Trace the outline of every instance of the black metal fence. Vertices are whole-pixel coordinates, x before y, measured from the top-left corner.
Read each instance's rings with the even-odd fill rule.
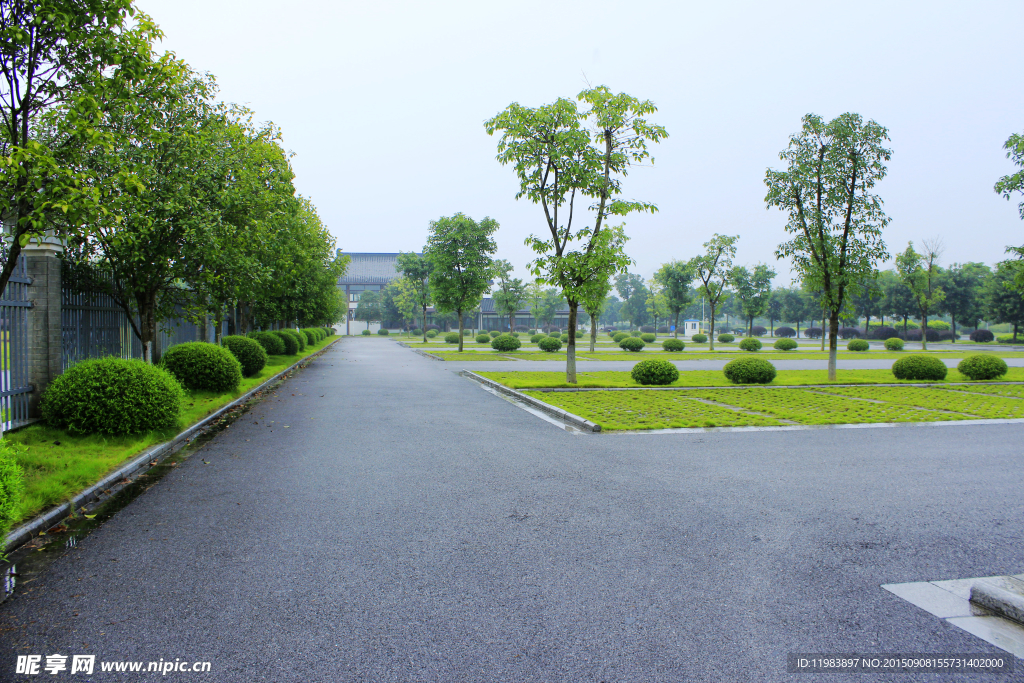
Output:
[[[20,257],[13,273],[0,297],[0,338],[2,342],[2,354],[0,358],[0,409],[4,431],[21,425],[29,420],[29,401],[33,389],[29,381],[28,352],[29,335],[28,322],[28,310],[31,306],[28,296],[29,280],[24,259]]]

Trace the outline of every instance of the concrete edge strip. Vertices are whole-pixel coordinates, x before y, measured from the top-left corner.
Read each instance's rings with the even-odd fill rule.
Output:
[[[72,510],[99,497],[99,493],[142,469],[151,467],[150,462],[158,463],[178,450],[177,446],[182,445],[232,409],[250,400],[254,395],[280,379],[285,375],[322,354],[339,342],[340,337],[322,349],[297,361],[195,424],[186,429],[171,440],[155,445],[95,484],[80,492],[69,501],[38,515],[9,533],[5,541],[4,552],[10,552],[31,539],[36,532],[48,530],[70,515]]]
[[[398,341],[397,343],[402,346],[408,349],[417,354],[430,359],[436,361],[444,362],[444,359],[434,356],[436,355],[431,354],[419,349],[414,349],[404,342]]]
[[[596,433],[601,432],[601,426],[581,417],[534,398],[470,371],[463,369],[460,374],[500,393],[506,395],[531,406],[585,431]]]
[[[997,586],[991,585],[984,581],[979,581],[972,586],[970,597],[970,601],[989,609],[1006,618],[1014,621],[1019,624],[1024,625],[1024,596],[1013,593]]]
[[[924,383],[879,383],[833,384],[781,385],[759,385],[755,384],[735,385],[722,385],[662,387],[649,386],[641,387],[580,387],[576,388],[564,387],[524,387],[524,390],[546,392],[544,393],[567,392],[612,391],[676,391],[722,389],[745,389],[754,388],[777,389],[847,388],[896,387],[916,387],[939,388],[966,386],[1015,386],[1024,385],[1024,382],[985,382],[984,384],[976,382]]]

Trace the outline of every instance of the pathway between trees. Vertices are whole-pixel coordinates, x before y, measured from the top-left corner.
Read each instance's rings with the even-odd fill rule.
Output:
[[[344,339],[60,559],[39,579],[0,607],[0,679],[11,679],[17,654],[95,654],[98,661],[210,661],[211,674],[169,674],[167,680],[254,681],[572,681],[787,680],[786,653],[1003,653],[881,589],[879,584],[1020,573],[1024,568],[1019,528],[1024,471],[1019,466],[1018,425],[685,435],[574,435],[543,422],[434,362],[386,340]],[[96,674],[90,680],[157,680],[151,675]],[[900,681],[934,680],[931,674],[905,674]]]

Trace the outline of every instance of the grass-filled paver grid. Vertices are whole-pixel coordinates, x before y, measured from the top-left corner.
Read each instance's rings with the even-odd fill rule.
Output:
[[[691,392],[650,392],[646,391],[614,392],[523,392],[528,395],[571,412],[601,425],[603,430],[634,430],[737,426],[779,426],[785,424],[770,417],[753,415],[699,401]]]
[[[878,400],[893,404],[956,412],[989,419],[1015,419],[1024,418],[1024,401],[1018,399],[989,394],[955,391],[961,387],[940,388],[918,387],[843,387],[841,388],[824,388],[817,391],[857,398]]]
[[[960,385],[948,387],[950,390],[1009,397],[1015,397],[1019,399],[1024,399],[1024,385],[976,384],[978,385]]]

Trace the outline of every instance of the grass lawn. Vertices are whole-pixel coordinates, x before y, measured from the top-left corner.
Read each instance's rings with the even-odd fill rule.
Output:
[[[325,347],[339,338],[334,335],[315,345],[307,345],[305,350],[294,356],[270,356],[266,367],[257,375],[243,379],[237,392],[233,394],[213,394],[209,392],[188,392],[184,409],[177,428],[166,432],[154,432],[124,437],[105,437],[100,435],[78,436],[37,423],[3,435],[6,440],[24,449],[17,459],[25,475],[26,490],[17,519],[22,521],[53,505],[63,502],[101,479],[131,458],[153,446],[171,439],[185,429],[299,360]]]
[[[768,350],[753,353],[741,351],[737,348],[711,351],[706,349],[686,350],[679,352],[666,352],[658,348],[644,350],[640,352],[626,352],[615,347],[605,350],[599,349],[593,353],[577,346],[577,360],[611,361],[637,361],[649,358],[654,354],[660,359],[681,361],[686,360],[725,360],[740,355],[753,355],[769,360],[826,360],[829,352],[811,351],[799,351],[783,352]],[[448,348],[427,348],[423,350],[447,361],[459,361],[503,360],[502,355],[525,360],[565,361],[566,355],[564,349],[558,352],[544,352],[535,347],[525,346],[514,352],[498,352],[484,345],[472,346],[467,344],[461,354],[454,345]],[[894,360],[907,356],[908,352],[889,352],[882,349],[863,352],[840,351],[836,357],[841,360],[859,359],[882,360]],[[929,351],[924,353],[940,358],[961,359],[968,353],[979,353],[975,348],[969,351]],[[992,350],[987,352],[1002,358],[1024,358],[1024,352],[1016,352]],[[910,353],[922,353],[911,349]]]
[[[528,391],[524,393],[573,413],[601,425],[603,430],[636,430],[689,427],[769,426],[787,424],[809,425],[951,421],[987,418],[1024,418],[1024,400],[975,392],[959,392],[956,388],[907,387],[868,387],[811,389],[759,387],[732,389],[697,389],[674,392],[644,391],[619,392],[603,391],[581,392],[552,392]]]
[[[541,388],[609,388],[642,387],[633,380],[628,371],[611,371],[581,372],[577,374],[578,385],[566,384],[564,372],[535,371],[531,372],[493,371],[476,373],[514,389]],[[839,369],[836,384],[877,384],[882,383],[915,384],[911,381],[895,379],[890,370],[847,370]],[[719,370],[681,372],[679,380],[668,386],[677,387],[699,387],[734,386]],[[818,370],[780,370],[771,386],[829,384],[826,369]],[[1024,368],[1009,368],[1007,375],[996,381],[1024,381]],[[950,369],[944,382],[965,382],[969,380],[954,369]],[[969,387],[957,387],[973,390],[1001,389],[1007,387],[987,386],[980,382]]]

